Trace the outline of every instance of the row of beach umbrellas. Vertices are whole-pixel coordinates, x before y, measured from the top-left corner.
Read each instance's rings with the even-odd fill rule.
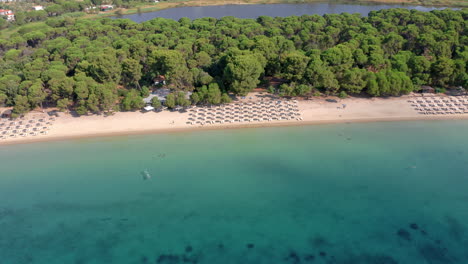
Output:
[[[243,122],[260,122],[282,120],[303,120],[300,114],[296,100],[290,101],[278,100],[274,101],[268,100],[270,101],[262,101],[243,103],[235,103],[227,105],[211,107],[195,107],[191,109],[187,123],[192,125],[199,124],[203,125],[207,124]]]
[[[440,115],[463,114],[468,114],[468,96],[447,96],[443,97],[437,96],[433,96],[431,97],[419,97],[408,101],[411,105],[418,113],[428,115]]]
[[[27,118],[23,117],[19,119],[15,120],[10,120],[6,119],[0,120],[0,139],[4,140],[4,139],[21,137],[25,137],[43,135],[47,135],[52,125],[56,118],[43,116],[36,118],[37,117]]]
[[[419,97],[415,99],[409,100],[408,101],[408,102],[413,103],[436,103],[457,104],[467,104],[468,102],[468,96],[447,96],[443,97],[439,96],[434,96],[426,97],[428,96],[424,97]]]

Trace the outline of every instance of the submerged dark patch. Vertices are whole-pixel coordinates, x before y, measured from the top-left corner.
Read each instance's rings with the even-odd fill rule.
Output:
[[[290,262],[293,263],[299,263],[301,260],[299,256],[295,251],[291,251],[287,257],[286,256],[285,260]]]
[[[320,235],[316,235],[316,236],[310,239],[309,238],[309,242],[314,248],[319,247],[331,246],[331,243],[324,237]]]
[[[191,256],[183,255],[182,257],[182,261],[185,263],[190,263],[194,264],[198,263],[198,257],[196,256]]]
[[[304,260],[307,261],[314,261],[315,259],[315,255],[306,255],[305,257],[304,255]]]
[[[158,263],[174,264],[179,262],[179,256],[170,254],[161,254],[156,261]]]
[[[448,232],[449,234],[455,241],[460,242],[462,241],[465,234],[465,230],[463,225],[456,219],[450,216],[446,216],[446,221],[448,225]]]
[[[188,245],[190,246],[186,246],[185,251],[186,252],[192,252],[193,250],[192,246]]]
[[[349,256],[344,259],[343,259],[338,262],[334,262],[332,263],[347,264],[399,264],[399,262],[397,261],[391,256],[383,254],[361,254],[363,255],[353,256]]]
[[[449,255],[449,253],[447,249],[439,246],[437,246],[430,244],[426,244],[419,248],[419,252],[422,257],[430,264],[449,264],[454,263],[453,260]]]
[[[13,210],[4,208],[5,209],[0,209],[0,219],[5,218],[9,216],[11,216],[15,213],[14,212]]]
[[[411,235],[407,230],[403,229],[399,229],[397,232],[398,237],[399,237],[407,241],[411,241]]]
[[[393,257],[385,255],[368,255],[364,257],[366,262],[363,263],[370,264],[398,264],[398,263]]]

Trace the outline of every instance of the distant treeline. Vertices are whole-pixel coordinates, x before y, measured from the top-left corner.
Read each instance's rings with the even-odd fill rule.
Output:
[[[260,84],[267,86],[268,76],[287,82],[279,87],[270,87],[270,91],[287,96],[299,96],[319,93],[332,94],[367,94],[371,96],[396,96],[416,90],[422,85],[431,85],[441,89],[451,86],[468,87],[467,63],[468,59],[468,10],[447,10],[427,12],[402,9],[390,9],[370,13],[367,18],[356,14],[338,14],[277,18],[239,19],[234,17],[172,20],[159,18],[139,24],[125,19],[107,19],[93,20],[66,18],[48,18],[45,23],[25,25],[7,39],[0,39],[0,102],[14,107],[14,113],[21,114],[44,103],[48,105],[74,109],[79,113],[110,111],[115,109],[130,110],[141,107],[141,97],[146,95],[155,78],[164,75],[168,84],[175,92],[170,101],[186,105],[180,91],[195,91],[191,103],[219,103],[228,100],[226,93],[244,95]]]

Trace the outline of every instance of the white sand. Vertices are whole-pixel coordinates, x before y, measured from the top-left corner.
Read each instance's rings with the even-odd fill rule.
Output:
[[[0,144],[11,144],[85,137],[153,133],[190,130],[272,126],[293,125],[302,125],[324,123],[355,122],[394,121],[403,120],[426,120],[449,119],[468,119],[468,114],[446,115],[421,115],[407,102],[408,96],[387,99],[379,98],[355,98],[343,99],[332,98],[338,102],[331,102],[324,98],[308,100],[299,100],[298,105],[304,121],[291,120],[285,121],[241,123],[208,125],[203,126],[188,124],[189,113],[169,112],[171,111],[140,113],[142,112],[120,112],[108,117],[95,115],[76,117],[63,113],[55,121],[47,135],[11,138],[0,140]],[[257,96],[268,96],[253,93],[254,100],[259,100]],[[40,114],[32,112],[28,116]],[[341,104],[347,104],[344,109]]]

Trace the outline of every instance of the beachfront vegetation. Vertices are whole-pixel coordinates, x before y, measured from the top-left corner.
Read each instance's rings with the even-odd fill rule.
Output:
[[[117,109],[132,110],[141,106],[141,98],[148,94],[147,86],[151,86],[155,77],[163,75],[174,92],[167,98],[166,105],[172,107],[191,104],[182,91],[193,91],[191,98],[193,103],[219,104],[230,100],[226,93],[244,95],[259,85],[268,86],[268,80],[273,77],[281,83],[269,90],[284,96],[314,95],[318,92],[333,95],[346,95],[366,94],[372,96],[396,96],[416,90],[423,84],[442,88],[468,85],[467,65],[468,57],[468,10],[441,10],[428,13],[403,9],[391,9],[372,12],[366,17],[355,14],[274,18],[242,19],[227,17],[221,19],[207,18],[193,20],[183,18],[178,21],[158,18],[140,24],[127,20],[98,19],[48,18],[45,23],[23,25],[7,39],[0,39],[0,100],[9,106],[14,106],[14,113],[18,115],[40,105],[70,108],[81,114],[113,111]]]
[[[151,100],[151,106],[155,108],[156,109],[160,109],[162,106],[161,102],[158,97],[153,97]]]

